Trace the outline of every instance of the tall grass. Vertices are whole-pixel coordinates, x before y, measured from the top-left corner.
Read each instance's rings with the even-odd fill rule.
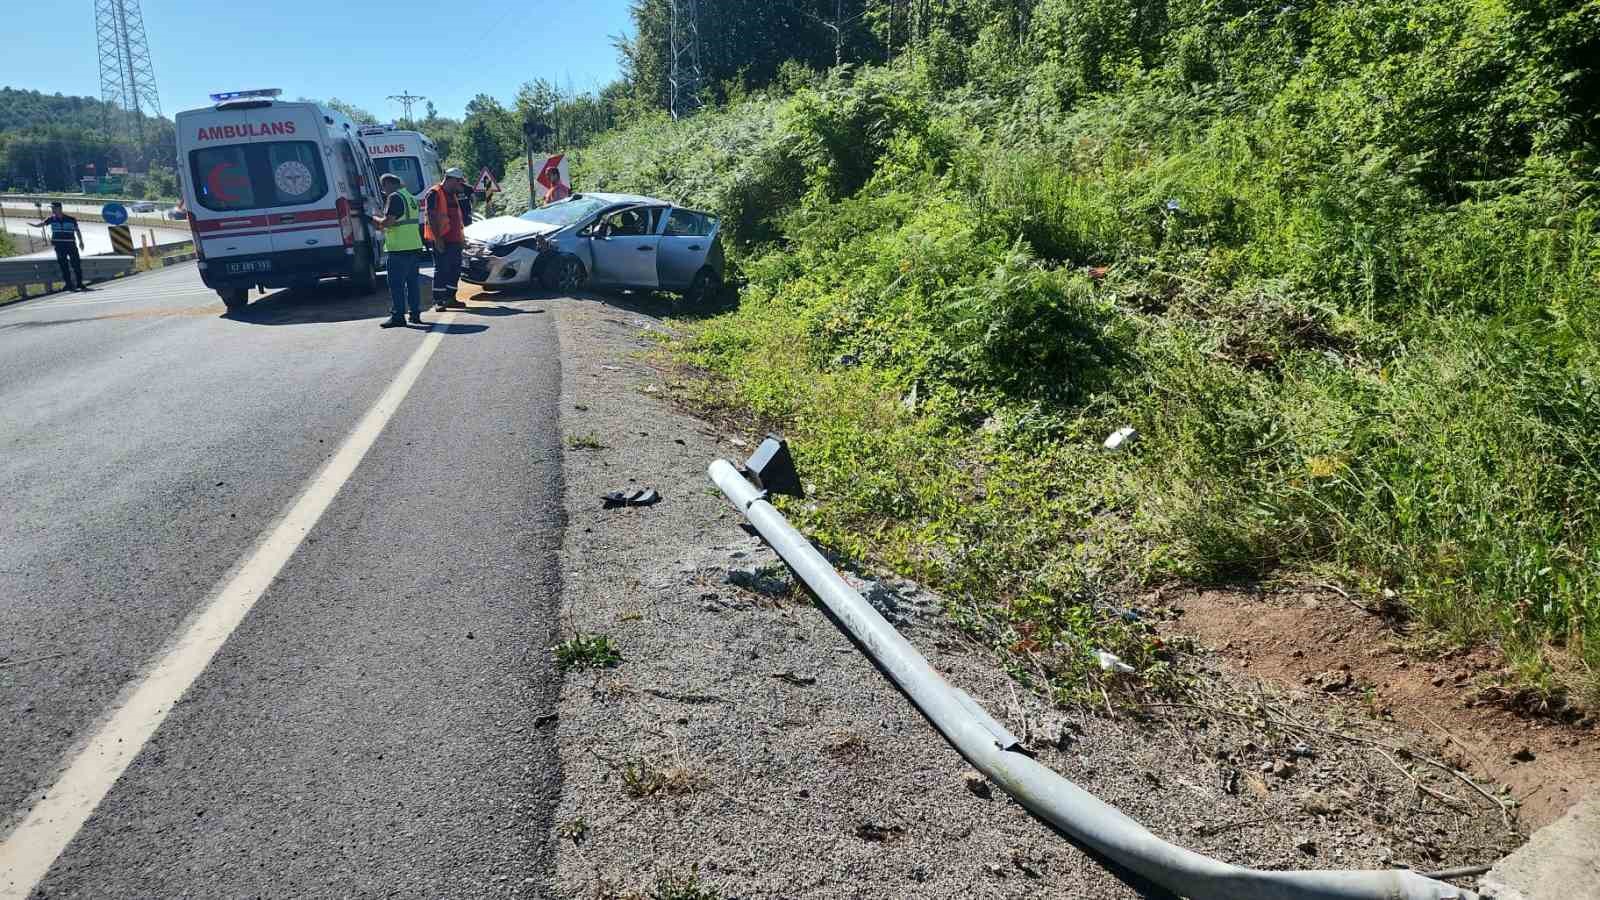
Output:
[[[1363,592],[1391,591],[1414,621],[1419,645],[1496,644],[1525,683],[1600,700],[1600,210],[1582,152],[1561,156],[1512,102],[1522,96],[1559,119],[1563,73],[1518,60],[1536,24],[1521,7],[1497,12],[1440,0],[1417,13],[1400,4],[1313,4],[1305,18],[1256,29],[1248,15],[1220,24],[1173,17],[1169,60],[1142,72],[1069,56],[968,82],[937,53],[892,67],[831,74],[785,98],[756,95],[682,123],[656,120],[612,134],[582,154],[579,170],[596,185],[662,193],[724,213],[745,284],[739,309],[699,324],[679,350],[719,376],[711,400],[746,408],[787,429],[819,502],[795,513],[837,545],[892,561],[946,588],[963,620],[1070,692],[1093,677],[1090,648],[1107,645],[1161,674],[1160,644],[1095,601],[1163,579],[1340,578]],[[1108,456],[1098,442],[1125,423],[1142,433],[1134,451]],[[1511,55],[1497,62],[1470,48],[1499,39]],[[1480,144],[1469,153],[1461,122],[1470,115]],[[1205,86],[1173,79],[1178,70],[1218,80]],[[1408,15],[1435,23],[1433,31],[1407,32]],[[1115,86],[1086,98],[1086,77]]]

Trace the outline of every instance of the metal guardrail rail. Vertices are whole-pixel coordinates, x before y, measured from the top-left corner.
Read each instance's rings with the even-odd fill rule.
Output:
[[[767,495],[727,461],[717,459],[707,470],[712,481],[811,589],[841,627],[964,757],[1032,813],[1082,844],[1177,895],[1195,900],[1477,900],[1478,894],[1407,870],[1256,870],[1213,859],[1161,839],[1128,816],[1032,759],[1018,739],[966,694],[948,683],[906,639],[840,577],[831,564],[765,499]]]
[[[62,280],[59,266],[54,258],[25,258],[21,259],[0,259],[0,287],[19,286],[25,290],[27,285],[45,285],[47,289]],[[82,258],[82,270],[85,281],[90,282],[102,281],[132,273],[136,270],[136,258],[131,256],[96,256]]]

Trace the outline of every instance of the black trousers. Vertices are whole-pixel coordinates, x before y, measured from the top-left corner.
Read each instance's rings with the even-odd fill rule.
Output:
[[[433,258],[435,269],[433,278],[432,297],[436,305],[455,301],[462,266],[463,244],[447,244],[438,241],[434,243]]]
[[[77,247],[74,243],[55,242],[53,245],[67,290],[84,287],[82,272],[81,256]]]

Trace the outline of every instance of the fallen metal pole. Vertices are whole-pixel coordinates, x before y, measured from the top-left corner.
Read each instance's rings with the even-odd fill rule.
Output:
[[[848,632],[964,757],[1033,813],[1109,859],[1189,900],[1477,900],[1476,894],[1407,870],[1357,871],[1261,871],[1228,864],[1164,841],[1130,818],[1019,751],[1021,743],[968,696],[945,681],[923,656],[874,610],[732,464],[719,459],[708,467],[711,480],[816,594]]]

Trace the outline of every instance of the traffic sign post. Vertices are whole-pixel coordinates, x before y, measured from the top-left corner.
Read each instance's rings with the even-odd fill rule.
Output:
[[[104,205],[101,210],[102,218],[108,225],[115,226],[125,225],[129,217],[128,209],[119,203],[112,202]]]

